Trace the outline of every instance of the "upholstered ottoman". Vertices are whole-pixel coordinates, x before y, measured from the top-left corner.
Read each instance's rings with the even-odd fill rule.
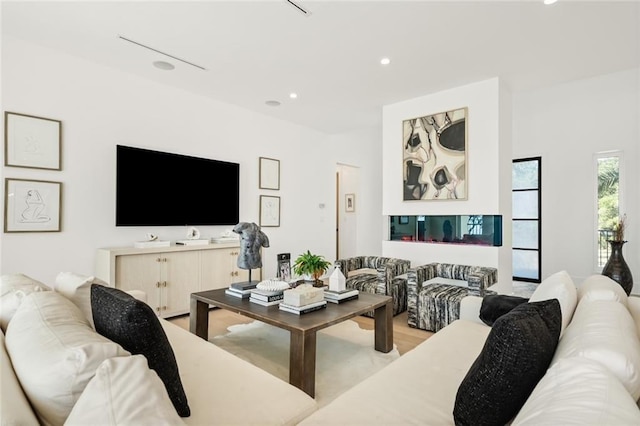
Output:
[[[465,297],[471,295],[479,295],[477,289],[441,283],[432,283],[424,286],[418,295],[419,303],[423,308],[419,311],[418,322],[418,328],[437,332],[459,318],[460,314],[460,301]],[[481,295],[491,294],[495,294],[495,291],[483,290]]]

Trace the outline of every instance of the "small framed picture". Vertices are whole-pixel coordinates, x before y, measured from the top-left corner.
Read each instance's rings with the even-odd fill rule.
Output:
[[[62,126],[61,121],[11,112],[5,112],[5,166],[57,170],[61,170],[61,138]]]
[[[263,189],[280,190],[280,164],[279,160],[268,158],[263,157],[259,157],[259,188]]]
[[[355,212],[355,194],[346,194],[345,197],[345,208],[346,212]]]
[[[19,232],[61,232],[61,209],[62,183],[58,182],[5,178],[5,212],[4,233]]]
[[[260,227],[280,227],[280,197],[270,196],[260,195]]]

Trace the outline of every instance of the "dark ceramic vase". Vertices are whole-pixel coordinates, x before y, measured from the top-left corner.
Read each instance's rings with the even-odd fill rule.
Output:
[[[611,253],[609,258],[602,271],[602,275],[607,276],[617,282],[623,288],[627,295],[629,295],[633,287],[633,280],[631,272],[622,254],[622,248],[626,241],[617,241],[609,240],[608,242],[611,247]]]

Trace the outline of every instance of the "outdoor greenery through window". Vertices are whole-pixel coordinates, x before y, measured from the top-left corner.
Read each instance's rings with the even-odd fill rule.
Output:
[[[597,179],[597,244],[596,263],[598,268],[602,268],[606,263],[609,257],[609,245],[607,241],[612,239],[615,226],[621,216],[620,209],[620,176],[621,152],[610,153],[598,154],[596,157]]]

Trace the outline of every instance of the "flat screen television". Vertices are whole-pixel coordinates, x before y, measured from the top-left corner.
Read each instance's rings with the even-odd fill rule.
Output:
[[[157,151],[121,145],[117,145],[116,196],[116,226],[184,226],[207,225],[236,225],[239,220],[239,164],[235,163]]]

